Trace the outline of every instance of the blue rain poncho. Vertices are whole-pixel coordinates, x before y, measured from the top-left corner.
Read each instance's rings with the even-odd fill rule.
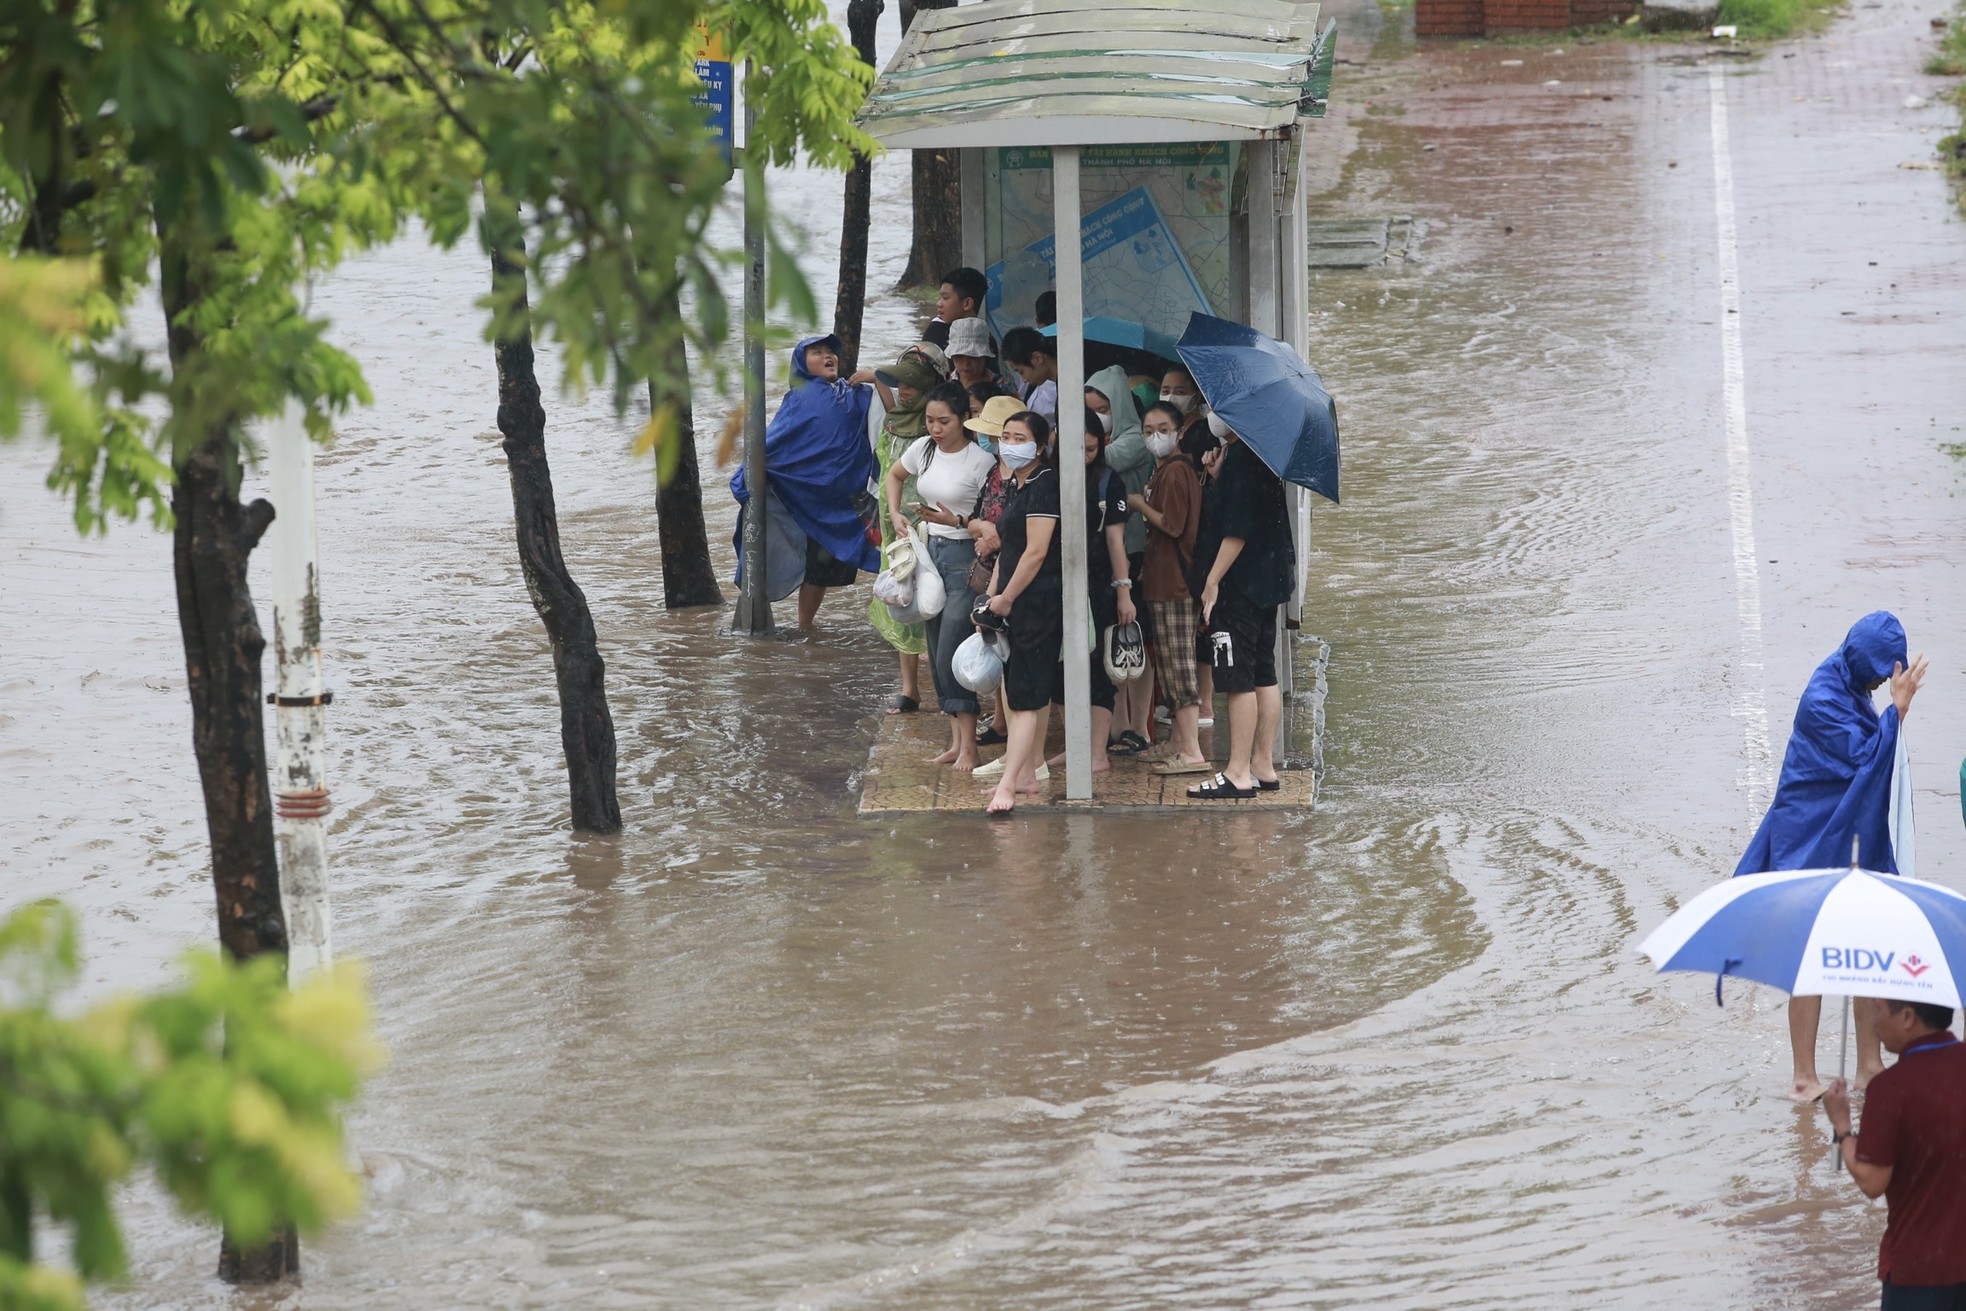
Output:
[[[792,350],[792,371],[797,384],[785,396],[766,433],[766,469],[770,495],[768,556],[789,558],[767,560],[768,591],[778,591],[783,577],[794,580],[774,600],[788,593],[803,575],[805,538],[815,540],[840,561],[874,573],[881,569],[879,553],[869,542],[856,502],[877,472],[866,427],[873,395],[869,385],[820,381],[806,369],[805,356],[809,347],[826,342],[839,350],[837,338],[821,335],[802,339]],[[741,507],[749,504],[749,492],[742,466],[730,480],[730,491]],[[741,583],[743,518],[741,510],[735,543]]]
[[[1881,610],[1863,617],[1849,631],[1841,648],[1816,668],[1799,704],[1773,803],[1734,873],[1840,867],[1850,862],[1852,837],[1859,841],[1859,864],[1870,870],[1897,874],[1911,853],[1894,848],[1894,791],[1900,790],[1900,719],[1895,705],[1876,712],[1869,688],[1908,660],[1906,636],[1900,621]],[[1909,831],[1908,803],[1900,824]]]

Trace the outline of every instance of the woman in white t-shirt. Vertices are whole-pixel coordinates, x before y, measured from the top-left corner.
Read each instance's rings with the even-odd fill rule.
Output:
[[[896,534],[911,531],[910,515],[900,502],[907,479],[913,478],[920,500],[911,507],[913,519],[925,525],[928,544],[927,559],[917,566],[936,569],[947,591],[944,609],[925,624],[934,685],[943,712],[952,717],[951,746],[934,761],[968,773],[979,763],[975,735],[979,706],[977,696],[955,680],[950,667],[955,650],[973,630],[969,615],[975,599],[967,579],[976,554],[967,519],[996,460],[976,445],[964,422],[969,410],[969,395],[960,383],[945,383],[929,394],[925,408],[926,434],[906,448],[890,470],[885,483],[885,501]]]

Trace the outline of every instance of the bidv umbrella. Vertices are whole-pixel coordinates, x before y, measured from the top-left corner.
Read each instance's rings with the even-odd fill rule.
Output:
[[[1210,406],[1281,479],[1313,490],[1336,503],[1339,499],[1339,439],[1335,404],[1318,375],[1291,347],[1247,326],[1195,312],[1176,349]]]
[[[1699,894],[1645,939],[1639,948],[1662,971],[1689,971],[1716,974],[1716,1002],[1724,979],[1730,975],[1762,982],[1796,995],[1890,998],[1956,1007],[1960,1004],[1958,979],[1966,972],[1966,896],[1929,882],[1850,867],[1842,869],[1789,871],[1737,876]]]

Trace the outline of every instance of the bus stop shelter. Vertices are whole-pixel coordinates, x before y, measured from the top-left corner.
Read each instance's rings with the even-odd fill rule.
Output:
[[[1099,317],[1141,325],[1149,341],[1173,342],[1195,310],[1246,323],[1306,353],[1308,344],[1307,215],[1302,168],[1309,122],[1322,116],[1330,81],[1334,27],[1319,24],[1319,4],[1280,0],[987,0],[922,12],[871,91],[860,124],[887,148],[955,151],[960,163],[964,261],[990,277],[987,317],[996,334],[1034,322],[1037,296],[1055,289],[1058,321],[1060,472],[1068,799],[1091,798],[1090,649],[1084,465],[1069,455],[1083,448],[1084,321]],[[1308,492],[1292,487],[1299,574],[1287,630],[1300,615],[1310,534]],[[1290,661],[1278,663],[1288,694]],[[1080,241],[1057,241],[1056,234],[1075,230]]]

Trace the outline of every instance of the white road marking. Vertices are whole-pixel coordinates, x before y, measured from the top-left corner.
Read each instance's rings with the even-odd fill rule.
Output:
[[[1719,63],[1708,63],[1720,302],[1720,316],[1730,517],[1740,654],[1732,683],[1730,714],[1742,724],[1745,738],[1744,762],[1739,777],[1751,812],[1758,817],[1770,800],[1773,770],[1765,684],[1761,591],[1754,528],[1751,457],[1746,410],[1740,316],[1741,303],[1732,163],[1729,146],[1726,82]]]

